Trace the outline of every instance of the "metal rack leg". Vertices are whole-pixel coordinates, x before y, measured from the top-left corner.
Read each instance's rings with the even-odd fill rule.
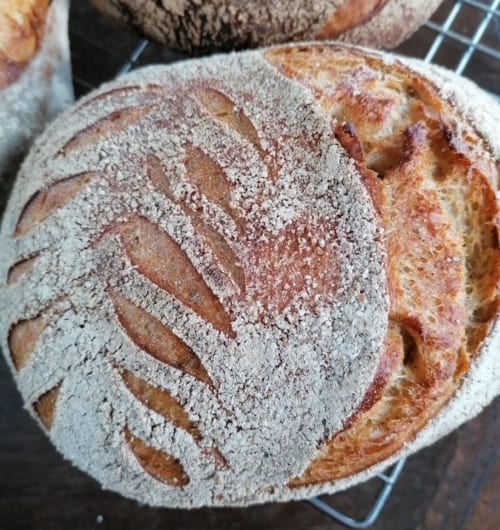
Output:
[[[337,510],[319,498],[317,497],[308,500],[308,502],[331,518],[345,525],[350,528],[357,529],[364,529],[370,527],[378,518],[405,464],[405,460],[401,460],[394,465],[389,474],[378,474],[377,477],[384,483],[375,500],[365,517],[358,520],[350,517]]]

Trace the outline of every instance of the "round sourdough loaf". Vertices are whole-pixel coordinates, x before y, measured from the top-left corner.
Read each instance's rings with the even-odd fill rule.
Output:
[[[496,129],[500,109],[474,86],[436,68],[351,47],[306,43],[139,70],[97,90],[53,123],[35,145],[22,168],[3,223],[0,238],[5,257],[0,264],[0,341],[27,406],[63,455],[109,488],[154,506],[245,505],[334,491],[363,480],[394,460],[433,441],[481,410],[500,391],[499,334],[498,164],[500,144]]]
[[[442,0],[341,0],[227,0],[166,0],[159,2],[152,0],[91,0],[96,7],[119,25],[137,31],[148,38],[177,50],[193,53],[206,53],[211,51],[237,49],[275,43],[308,39],[337,39],[347,42],[375,47],[395,47],[420,27],[438,7]]]
[[[68,0],[0,0],[0,215],[3,210],[8,193],[22,157],[26,152],[33,138],[43,129],[44,125],[73,100],[67,30]]]

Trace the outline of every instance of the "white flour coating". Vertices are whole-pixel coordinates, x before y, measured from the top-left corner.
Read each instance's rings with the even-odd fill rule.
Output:
[[[303,381],[294,387],[298,395],[288,395],[285,387],[287,372],[273,369],[267,372],[270,393],[277,387],[284,392],[267,403],[279,409],[269,422],[270,408],[254,399],[248,402],[248,394],[267,391],[258,376],[262,373],[250,348],[253,339],[262,344],[263,327],[244,321],[244,307],[238,324],[248,346],[246,357],[190,312],[131,267],[116,236],[105,239],[93,250],[87,245],[111,219],[121,216],[124,206],[137,209],[177,237],[192,240],[186,248],[197,267],[205,271],[208,263],[217,261],[208,251],[202,256],[201,241],[179,207],[154,190],[138,170],[136,186],[131,178],[133,159],[143,152],[144,145],[130,147],[126,131],[100,143],[101,148],[89,147],[77,155],[45,159],[48,153],[57,153],[75,132],[115,109],[140,104],[158,89],[146,88],[147,82],[172,86],[174,74],[184,79],[176,96],[184,100],[184,110],[175,105],[176,95],[171,91],[171,103],[162,103],[162,117],[179,112],[179,119],[196,122],[191,130],[217,160],[235,186],[232,194],[249,207],[267,167],[253,147],[220,124],[196,119],[197,105],[186,93],[198,77],[210,78],[210,72],[220,79],[222,69],[214,58],[213,71],[207,61],[199,61],[163,70],[147,69],[122,79],[118,85],[144,85],[143,92],[115,93],[93,105],[88,98],[49,129],[26,164],[20,181],[5,219],[0,242],[7,258],[0,263],[2,279],[10,265],[40,249],[58,245],[62,229],[68,235],[59,251],[43,251],[33,273],[22,278],[18,286],[3,287],[0,308],[3,351],[7,351],[6,330],[16,319],[34,316],[57,292],[70,294],[53,304],[52,326],[44,332],[26,367],[19,373],[18,384],[27,404],[64,379],[50,436],[64,454],[108,487],[151,504],[189,506],[208,504],[233,505],[294,499],[341,490],[368,478],[395,461],[435,441],[475,415],[500,392],[498,353],[500,346],[500,324],[496,322],[455,397],[440,412],[403,450],[369,469],[333,483],[289,490],[280,478],[311,456],[310,442],[318,429],[313,423],[326,410],[312,411],[326,392],[333,392],[335,404],[346,388],[334,388],[335,381],[323,382],[318,354],[333,337],[323,318],[336,309],[323,307],[320,315],[309,315],[297,324],[301,333],[287,336],[292,326],[285,318],[276,318],[274,332],[266,334],[271,363],[276,357],[273,339],[287,337],[287,350],[291,369],[303,368]],[[209,387],[146,355],[122,333],[117,333],[111,304],[97,287],[106,280],[95,275],[94,267],[108,256],[107,281],[164,322],[196,350],[213,379],[226,381],[224,408]],[[54,214],[43,227],[13,242],[11,235],[23,204],[41,185],[94,167],[104,176],[94,180],[71,205]],[[419,62],[400,60],[432,81],[462,116],[480,131],[496,159],[500,150],[500,139],[494,125],[500,118],[497,105],[471,84],[466,84],[467,102],[461,93],[463,81],[453,83],[454,75]],[[186,432],[174,428],[131,396],[117,372],[116,365],[129,369],[144,380],[153,381],[187,404],[185,409],[205,435],[198,446]],[[146,475],[124,442],[121,427],[126,424],[145,441],[179,457],[192,481],[182,492],[159,483]],[[273,95],[261,94],[252,104],[242,103],[265,144],[264,126],[258,121],[270,119],[263,106],[278,104],[272,99],[288,98],[289,107],[278,106],[270,127],[291,107],[299,118],[308,112],[312,124],[323,130],[309,95],[280,77],[273,82],[283,84]],[[172,164],[180,195],[187,190],[177,152],[181,129],[174,120],[158,136],[145,117],[140,126],[151,150],[161,157],[165,168]],[[252,89],[267,91],[266,80],[274,76],[254,53],[231,57],[233,76],[239,63],[254,69]],[[197,196],[193,199],[204,208],[207,225],[215,214],[236,253],[246,251],[234,238],[234,225],[224,211]],[[290,217],[290,210],[302,208],[295,195],[276,190],[276,196],[292,205],[277,216],[262,212],[271,232]],[[245,482],[232,480],[201,450],[216,446],[226,455]],[[230,420],[251,429],[257,425],[261,432],[251,442],[269,443],[268,450],[281,453],[283,460],[262,457],[258,447],[249,446],[249,437],[237,432]],[[204,278],[228,305],[235,290],[222,273],[219,278],[212,270]],[[323,157],[322,167],[344,163],[334,144],[326,148],[321,142],[313,151]],[[314,412],[302,441],[290,427],[301,420],[290,407],[300,406],[304,412]],[[313,164],[303,152],[293,153],[296,143],[292,142],[288,155],[302,162],[287,183],[300,182],[300,167]],[[225,89],[232,83],[226,79],[209,83],[236,98],[246,99],[243,90]],[[113,180],[126,186],[120,190],[114,189],[101,219],[95,217]],[[267,428],[279,427],[296,444],[297,452]],[[257,375],[252,387],[240,385],[244,371]],[[243,464],[257,458],[260,474],[247,472]],[[308,342],[309,325],[321,328],[325,339],[317,341],[316,331]],[[128,156],[118,152],[119,143],[131,148]],[[272,482],[271,475],[277,478],[272,488],[255,486]],[[250,417],[257,404],[260,408],[258,419]],[[317,172],[318,184],[324,183],[324,172]],[[314,188],[302,196],[314,200]],[[224,356],[213,345],[224,343]],[[327,161],[329,149],[339,159]],[[227,363],[237,353],[240,364]],[[395,57],[380,54],[389,65]],[[383,329],[385,315],[376,314]],[[380,276],[371,279],[375,290]],[[318,216],[323,207],[320,193]],[[286,462],[286,451],[291,459],[298,462]],[[239,148],[237,160],[232,146]],[[241,177],[249,175],[243,187]]]
[[[16,376],[28,408],[41,395],[62,381],[50,436],[59,451],[109,488],[152,505],[187,507],[262,502],[270,498],[270,489],[286,495],[282,485],[305,469],[320,442],[338,430],[361,402],[372,380],[384,346],[388,311],[381,230],[357,170],[334,139],[328,121],[321,115],[312,95],[297,83],[284,78],[256,52],[140,70],[102,88],[51,125],[24,164],[4,220],[0,240],[4,255],[0,267],[0,277],[5,279],[10,266],[39,252],[33,271],[0,290],[0,326],[2,351],[8,352],[8,332],[13,323],[43,314],[48,323],[27,363]],[[232,318],[236,339],[228,338],[146,277],[130,261],[116,232],[105,230],[138,215],[166,231],[183,249]],[[119,325],[106,289],[118,292],[162,322],[196,352],[217,390],[159,361],[135,345]],[[285,295],[290,294],[282,311],[274,308],[261,296],[269,262],[254,249],[275,248],[287,241],[287,229],[295,233],[306,264],[329,250],[334,257],[335,288],[322,294],[314,285],[332,279],[324,270],[295,290],[276,274]],[[62,179],[86,171],[95,174],[76,196],[25,235],[11,237],[27,199],[39,190]],[[137,400],[125,386],[119,373],[123,368],[167,391],[179,400],[202,434],[200,442]],[[183,161],[189,145],[198,147],[222,167],[231,183],[231,212],[204,195],[188,179]],[[183,488],[167,486],[146,474],[124,439],[124,427],[148,444],[178,458],[190,480]],[[243,111],[258,134],[258,145],[208,114],[199,95],[208,86],[231,98],[236,113]],[[241,294],[186,212],[196,211],[202,224],[219,230],[243,267],[248,288]],[[118,109],[140,108],[149,105],[140,118],[120,130],[86,142],[85,131],[71,143],[76,134]],[[168,198],[146,176],[149,156],[159,159],[175,201]],[[219,466],[208,450],[218,448],[228,463],[226,468]],[[238,219],[244,219],[245,232],[237,232]],[[307,235],[318,228],[320,239]]]
[[[69,47],[67,31],[68,7],[68,0],[54,0],[48,10],[44,36],[39,51],[17,80],[11,85],[0,91],[0,179],[11,177],[16,171],[19,158],[28,148],[33,137],[41,131],[46,123],[73,101],[69,55]]]

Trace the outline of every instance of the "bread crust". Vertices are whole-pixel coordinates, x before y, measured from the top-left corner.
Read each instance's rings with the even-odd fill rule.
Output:
[[[50,425],[50,436],[62,453],[111,488],[153,504],[186,507],[243,502],[302,471],[329,433],[339,430],[365,396],[382,353],[387,322],[385,256],[379,219],[351,161],[335,141],[329,123],[299,85],[280,76],[258,53],[146,70],[119,80],[87,98],[50,127],[24,165],[2,231],[11,253],[1,273],[12,279],[2,300],[2,342],[33,415],[43,410],[42,422]],[[69,246],[54,244],[64,228]],[[75,343],[75,328],[84,330]],[[75,385],[88,391],[74,393]]]
[[[385,368],[392,365],[392,374],[382,378],[383,391],[377,386],[378,400],[367,397],[368,405],[348,423],[346,430],[333,437],[303,476],[290,481],[291,488],[300,488],[350,475],[387,458],[396,451],[408,455],[405,447],[417,436],[414,447],[429,439],[432,429],[425,429],[426,435],[416,435],[426,423],[450,426],[459,416],[460,405],[469,411],[460,389],[469,385],[467,377],[470,366],[479,356],[492,356],[491,343],[497,343],[499,304],[498,198],[498,154],[499,140],[490,117],[478,120],[488,107],[487,100],[471,109],[470,100],[455,95],[453,74],[436,69],[436,75],[418,61],[408,61],[423,77],[417,79],[406,65],[388,60],[385,70],[380,61],[376,69],[385,72],[388,92],[372,84],[380,82],[369,72],[379,58],[362,56],[357,62],[348,51],[342,68],[342,52],[336,47],[309,48],[305,44],[299,51],[288,48],[271,50],[269,56],[285,73],[298,79],[312,90],[328,115],[350,132],[346,141],[344,133],[336,137],[358,162],[365,173],[375,170],[383,184],[378,192],[381,215],[386,220],[391,300],[390,321]],[[432,198],[433,205],[444,200],[453,217],[441,227],[440,241],[451,254],[444,261],[459,267],[445,266],[446,282],[455,276],[455,288],[448,283],[435,283],[444,273],[419,267],[413,278],[405,257],[418,255],[417,247],[426,241],[425,251],[433,255],[431,263],[433,268],[440,261],[414,212],[426,218],[426,199],[435,192],[429,187],[410,209],[400,207],[411,199],[410,186],[418,189],[420,173],[436,180],[439,197]],[[405,165],[414,157],[418,134],[423,134],[426,120],[426,140],[439,155],[439,160],[452,165],[439,168],[437,177],[433,172],[431,159],[424,155],[425,165],[411,166],[411,183],[404,184]],[[455,304],[445,321],[425,323],[425,310],[444,316],[442,303],[450,303],[455,295]],[[478,137],[474,140],[467,127],[472,123],[483,135],[491,155],[484,157],[477,150]],[[481,208],[486,213],[482,221],[476,221],[467,213],[467,202],[474,202],[480,196]],[[396,90],[409,91],[398,123]],[[427,351],[435,356],[431,371],[425,376],[424,361],[417,359]],[[462,178],[466,188],[456,197],[450,190],[459,187],[458,180]],[[450,415],[443,414],[432,420],[450,399]],[[423,289],[420,301],[421,275],[434,282]],[[406,291],[399,282],[406,274],[412,287]],[[408,378],[408,365],[414,372],[418,382],[412,385]],[[411,101],[416,92],[422,103],[412,107]],[[405,155],[393,155],[394,141]],[[462,112],[462,123],[452,116],[457,110]],[[399,70],[401,76],[399,88],[393,77]],[[461,266],[459,257],[462,246],[466,249]],[[488,397],[479,401],[486,404],[493,394],[485,390]],[[435,85],[424,80],[429,77],[440,81]],[[443,78],[448,82],[440,94],[437,86],[443,86]],[[432,298],[440,289],[434,310]],[[467,83],[471,92],[469,98],[478,90]],[[446,243],[442,238],[455,232]],[[441,97],[446,97],[451,105],[447,106]],[[489,385],[497,389],[498,385],[492,380]],[[450,363],[446,369],[443,363],[447,358]],[[477,258],[484,253],[484,262]],[[394,326],[401,330],[394,335]],[[408,119],[415,112],[415,119]]]
[[[378,2],[370,16],[366,16],[356,24],[349,27],[341,33],[332,36],[340,41],[375,48],[394,48],[409,37],[430,18],[442,2],[442,0],[421,0],[417,2],[410,0],[393,0],[385,2]]]
[[[498,184],[500,143],[495,126],[500,110],[477,87],[466,83],[467,97],[456,95],[457,76],[419,63],[346,46],[305,43],[135,72],[93,93],[48,129],[24,166],[0,235],[7,255],[0,274],[9,281],[1,290],[2,345],[26,403],[63,454],[110,488],[153,505],[188,507],[204,505],[239,505],[294,499],[346,488],[434,440],[479,412],[500,390],[498,273],[500,269]],[[331,210],[351,216],[332,225]],[[69,235],[63,248],[54,247],[62,232]]]
[[[0,90],[14,82],[26,67],[40,48],[44,32],[49,0],[9,0],[0,2]]]
[[[336,9],[315,36],[316,39],[326,39],[335,38],[349,30],[365,22],[376,15],[376,14],[389,0],[351,0],[343,3]]]
[[[177,50],[196,54],[253,47],[288,41],[338,38],[350,43],[391,48],[397,46],[402,40],[410,35],[431,16],[441,0],[425,0],[417,4],[411,0],[283,0],[272,2],[265,0],[212,0],[208,2],[200,2],[193,0],[169,1],[160,4],[151,0],[140,2],[136,0],[91,0],[96,7],[120,26],[134,30],[153,40]]]

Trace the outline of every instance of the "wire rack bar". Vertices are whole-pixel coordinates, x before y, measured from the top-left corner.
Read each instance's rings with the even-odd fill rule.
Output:
[[[116,78],[130,71],[135,62],[137,61],[148,45],[149,41],[143,38],[129,56],[127,60],[120,68],[116,74]]]
[[[449,31],[457,16],[462,6],[462,2],[458,2],[454,4],[454,5],[443,24],[439,29],[439,32],[427,53],[424,60],[431,63],[442,44],[445,38],[445,32]]]
[[[72,29],[71,32],[71,36],[75,36],[89,44],[94,48],[106,54],[106,55],[115,57],[116,59],[123,60],[123,56],[116,51],[108,47],[102,43],[98,39],[92,38],[84,34],[80,31]]]
[[[478,0],[462,0],[462,3],[468,5],[477,9],[484,12],[489,13],[498,17],[500,17],[500,10],[498,10],[498,4],[495,6],[489,6],[477,1]]]
[[[493,17],[493,13],[496,9],[500,3],[500,0],[494,0],[490,11],[486,12],[484,17],[479,24],[476,30],[466,51],[462,57],[455,71],[458,74],[462,74],[470,60],[475,49],[476,49],[488,26]],[[500,54],[497,54],[497,57],[500,57]]]
[[[486,28],[484,28],[480,36],[479,34],[475,41],[453,30],[443,30],[441,26],[432,21],[428,21],[426,26],[434,31],[439,33],[459,43],[469,46],[471,50],[470,55],[477,50],[495,59],[500,61],[500,51],[486,45],[481,44],[479,41]],[[458,72],[458,66],[457,68],[457,74]]]
[[[327,503],[318,497],[313,498],[308,500],[309,503],[330,517],[353,529],[365,529],[373,525],[378,518],[405,464],[405,460],[399,460],[393,467],[388,474],[380,473],[376,476],[384,483],[367,514],[361,519],[355,519],[337,510]]]
[[[72,76],[73,82],[79,84],[83,86],[88,90],[91,90],[95,88],[95,86],[79,76],[78,76],[74,74]]]

